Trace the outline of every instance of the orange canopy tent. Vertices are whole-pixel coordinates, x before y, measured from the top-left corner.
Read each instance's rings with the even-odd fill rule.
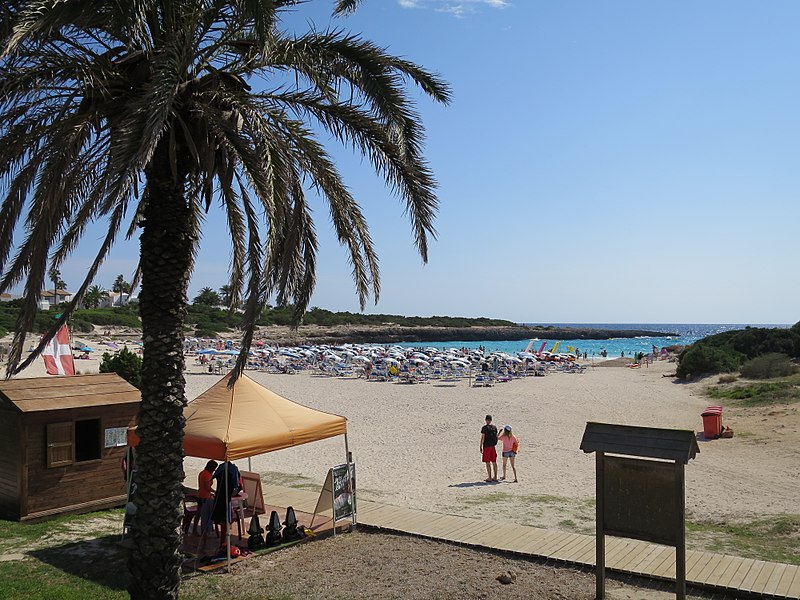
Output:
[[[338,435],[344,435],[346,460],[350,461],[347,439],[346,417],[309,408],[282,397],[262,386],[244,374],[240,376],[232,387],[228,387],[230,373],[185,407],[184,449],[185,455],[222,461],[231,461],[328,438]],[[129,430],[129,445],[136,446],[139,440],[134,431]],[[228,550],[230,550],[230,527],[227,528]],[[230,567],[230,552],[228,552],[228,567]]]
[[[217,460],[235,460],[332,437],[338,435],[346,435],[347,421],[345,417],[309,408],[282,397],[242,374],[232,388],[228,388],[230,374],[187,405],[184,411],[186,422],[184,433],[184,448],[186,455]]]
[[[184,413],[186,420],[184,432],[184,449],[185,455],[222,461],[236,460],[344,434],[346,455],[350,456],[347,447],[347,421],[345,417],[309,408],[282,397],[259,384],[243,373],[232,388],[228,388],[229,374],[186,406]],[[129,445],[136,446],[139,440],[134,430],[129,430]]]

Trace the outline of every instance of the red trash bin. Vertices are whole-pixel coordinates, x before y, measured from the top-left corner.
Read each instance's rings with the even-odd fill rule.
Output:
[[[720,406],[709,406],[701,415],[703,419],[704,438],[709,439],[715,439],[719,437],[722,431],[722,416],[723,408]]]

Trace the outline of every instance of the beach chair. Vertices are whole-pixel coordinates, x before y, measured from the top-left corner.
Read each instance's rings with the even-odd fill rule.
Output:
[[[488,387],[493,385],[493,378],[489,375],[477,375],[473,381],[473,387]]]

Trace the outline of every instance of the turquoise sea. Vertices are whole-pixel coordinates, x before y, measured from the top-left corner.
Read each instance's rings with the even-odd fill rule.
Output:
[[[522,323],[526,325],[533,325],[620,330],[645,330],[671,333],[672,335],[661,337],[617,338],[602,340],[561,340],[558,352],[567,352],[570,346],[581,352],[587,352],[590,359],[593,355],[599,359],[601,351],[606,351],[609,358],[620,357],[623,352],[626,357],[638,352],[650,353],[654,346],[659,350],[663,347],[678,345],[687,345],[710,335],[731,330],[742,329],[749,326],[768,328],[786,328],[792,326],[787,324],[617,324],[595,323]],[[476,348],[480,346],[489,351],[503,351],[511,354],[525,350],[530,340],[510,341],[486,341],[420,342],[408,342],[396,344],[403,347],[432,347],[444,349],[454,347]],[[533,340],[532,351],[536,352],[544,342],[546,350],[550,350],[557,341],[544,338]]]

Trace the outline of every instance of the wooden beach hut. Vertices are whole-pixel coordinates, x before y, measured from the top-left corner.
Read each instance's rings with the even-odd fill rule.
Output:
[[[124,505],[126,498],[126,483],[121,464],[126,448],[128,428],[134,425],[140,402],[140,392],[115,373],[64,377],[0,380],[0,517],[23,520],[41,519],[59,514],[83,512]]]

